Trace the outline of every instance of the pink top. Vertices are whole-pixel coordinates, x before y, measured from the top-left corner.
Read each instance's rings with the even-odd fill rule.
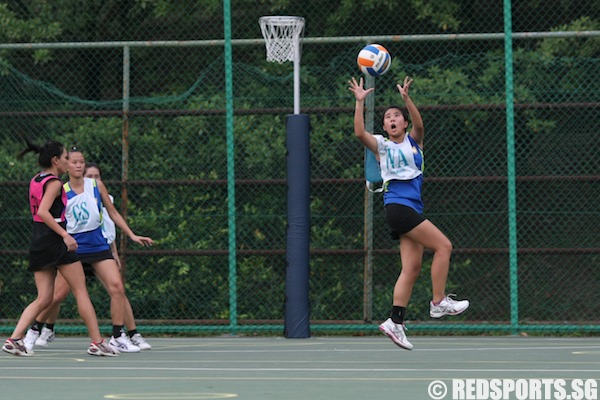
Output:
[[[33,177],[30,183],[29,192],[30,208],[34,222],[44,222],[37,214],[45,189],[45,184],[49,181],[55,179],[60,180],[57,176],[50,174],[43,175],[40,173]],[[67,202],[67,196],[61,184],[61,194],[60,199],[56,198],[49,211],[54,218],[56,222],[66,222],[65,214],[65,210]]]

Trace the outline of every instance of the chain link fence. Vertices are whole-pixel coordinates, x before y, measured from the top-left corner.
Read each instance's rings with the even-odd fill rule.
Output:
[[[282,332],[285,289],[286,213],[286,173],[285,118],[293,109],[293,65],[267,63],[257,18],[263,15],[301,15],[306,17],[301,66],[301,109],[311,117],[311,230],[310,295],[312,331],[371,332],[389,312],[393,285],[401,268],[397,242],[391,239],[383,215],[382,196],[366,191],[363,176],[363,147],[353,136],[353,96],[347,89],[348,78],[359,74],[354,58],[363,45],[377,40],[394,56],[391,71],[375,80],[375,131],[380,132],[379,117],[384,106],[401,102],[394,83],[413,76],[412,96],[422,113],[426,129],[425,213],[455,245],[447,288],[473,304],[467,313],[449,320],[429,322],[431,254],[427,253],[407,314],[415,331],[509,331],[532,330],[596,331],[600,305],[596,295],[600,274],[600,178],[599,103],[600,85],[600,23],[598,2],[549,2],[541,8],[534,2],[516,2],[508,19],[506,2],[440,2],[438,9],[416,0],[399,9],[395,2],[329,2],[314,9],[280,2],[232,2],[230,16],[219,2],[132,2],[126,7],[81,5],[76,16],[45,11],[44,32],[20,30],[20,36],[4,37],[0,50],[0,175],[0,297],[0,329],[9,330],[36,292],[31,273],[26,271],[31,225],[27,199],[28,182],[38,169],[35,157],[15,160],[26,136],[39,143],[51,138],[83,149],[88,160],[98,163],[117,206],[137,234],[153,237],[157,245],[147,250],[119,238],[128,295],[142,330],[159,333]],[[100,320],[109,321],[109,296],[96,281],[88,286]],[[59,324],[75,332],[83,331],[72,296],[63,303]],[[0,3],[0,14],[32,23],[26,11]],[[506,37],[512,37],[512,56],[507,54]],[[225,87],[231,83],[234,97],[227,99]],[[224,40],[228,21],[232,40]],[[507,64],[513,69],[512,80],[507,79]],[[233,105],[228,126],[228,100]],[[507,92],[515,93],[512,107]]]

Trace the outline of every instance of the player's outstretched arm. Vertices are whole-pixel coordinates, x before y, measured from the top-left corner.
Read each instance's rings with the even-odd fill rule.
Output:
[[[410,133],[411,137],[418,143],[421,148],[423,148],[424,134],[424,126],[422,118],[420,113],[418,109],[412,100],[409,95],[409,90],[414,80],[407,76],[406,76],[404,80],[404,86],[398,83],[397,86],[398,90],[401,95],[411,119],[412,123],[412,129]]]
[[[377,142],[371,133],[366,130],[364,120],[364,103],[365,99],[370,93],[374,91],[374,88],[364,89],[362,76],[358,82],[354,77],[349,81],[349,90],[354,93],[355,98],[354,127],[355,136],[363,143],[363,145],[377,155]]]
[[[130,239],[139,244],[143,246],[149,246],[153,245],[153,241],[150,237],[139,236],[134,233],[128,225],[125,220],[116,209],[114,205],[110,200],[110,197],[107,189],[103,182],[97,179],[98,188],[101,194],[102,201],[108,212],[110,217],[115,223]]]

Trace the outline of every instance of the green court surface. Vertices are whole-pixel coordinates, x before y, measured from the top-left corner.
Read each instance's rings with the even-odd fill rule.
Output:
[[[34,357],[24,358],[0,353],[0,399],[51,399],[63,400],[114,399],[131,400],[262,399],[344,399],[432,399],[427,390],[434,381],[441,380],[450,386],[453,379],[533,379],[600,380],[600,340],[596,338],[542,338],[511,336],[477,337],[437,337],[415,336],[410,338],[415,347],[412,352],[400,349],[384,336],[360,337],[315,337],[307,339],[289,339],[268,337],[148,338],[154,349],[135,354],[124,354],[114,358],[94,357],[86,354],[88,341],[84,338],[59,337],[47,348],[36,348]],[[451,399],[451,394],[441,398]]]

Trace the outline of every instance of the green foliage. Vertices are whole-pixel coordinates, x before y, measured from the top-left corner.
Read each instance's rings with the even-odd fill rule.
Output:
[[[10,9],[6,3],[0,3],[0,18],[3,28],[0,34],[0,41],[28,41],[33,42],[46,41],[57,37],[61,32],[60,23],[47,18],[43,13],[35,15],[30,13],[30,10],[25,11],[22,16]]]
[[[418,20],[429,20],[443,31],[456,30],[460,27],[461,21],[456,17],[460,8],[459,2],[449,1],[444,1],[436,0],[432,1],[428,0],[414,0],[414,8],[418,10]]]
[[[127,291],[138,318],[158,321],[217,320],[230,318],[232,293],[240,320],[280,320],[283,313],[286,259],[286,114],[292,105],[293,65],[266,64],[262,47],[240,44],[233,51],[233,99],[225,98],[222,46],[132,49],[129,112],[126,132],[122,117],[122,49],[12,51],[3,53],[0,101],[4,115],[0,120],[0,210],[3,276],[0,280],[3,318],[14,318],[35,293],[30,274],[25,271],[31,220],[27,208],[27,182],[38,169],[35,156],[29,154],[21,162],[15,159],[26,135],[40,144],[50,137],[80,148],[103,168],[103,178],[135,232],[155,238],[155,249],[144,249],[126,242]],[[391,41],[385,44],[395,56],[391,72],[375,81],[375,107],[401,103],[395,84],[408,75],[416,80],[410,93],[423,114],[426,127],[426,215],[463,251],[453,257],[448,289],[475,299],[469,320],[508,320],[507,226],[505,57],[501,41],[461,42],[425,42]],[[519,245],[531,252],[546,248],[595,248],[598,210],[596,181],[574,179],[597,171],[597,117],[594,109],[577,105],[597,102],[599,38],[589,37],[514,41],[514,87],[518,193]],[[364,309],[364,196],[362,147],[353,136],[352,111],[354,100],[346,81],[357,73],[354,61],[362,42],[304,44],[301,69],[302,107],[311,113],[311,303],[313,319],[362,320]],[[0,2],[4,42],[109,40],[214,39],[222,35],[222,2],[197,2],[184,9],[177,1],[155,0],[93,2],[68,0],[51,2],[38,0],[17,11]],[[306,15],[308,37],[361,35],[501,31],[503,19],[497,14],[487,30],[479,30],[479,20],[465,16],[465,7],[482,11],[485,5],[447,1],[337,1],[321,3],[266,1],[237,1],[233,11],[235,38],[257,38],[257,16],[271,14]],[[375,195],[373,216],[375,256],[372,312],[376,319],[388,314],[393,286],[400,270],[397,242],[389,239],[379,195]],[[526,259],[520,278],[533,285],[544,278],[546,262],[554,266],[552,282],[546,281],[524,296],[530,309],[539,313],[536,297],[550,298],[565,278],[563,265],[598,265],[596,255],[575,256],[567,252],[549,260]],[[427,253],[409,310],[409,319],[426,319],[430,296],[430,257]],[[588,16],[555,23],[531,18],[543,28],[561,30],[598,30],[598,22]],[[95,283],[89,288],[101,318],[108,318],[107,294]],[[573,310],[577,296],[559,311],[576,319],[594,315],[594,306]],[[65,303],[63,318],[78,318],[72,298]],[[230,246],[235,239],[236,270],[230,271]],[[227,121],[226,100],[234,102],[234,120]],[[565,174],[574,178],[549,182],[544,179]],[[375,113],[375,132],[381,132],[379,111]],[[582,279],[595,278],[594,269],[588,269]]]

